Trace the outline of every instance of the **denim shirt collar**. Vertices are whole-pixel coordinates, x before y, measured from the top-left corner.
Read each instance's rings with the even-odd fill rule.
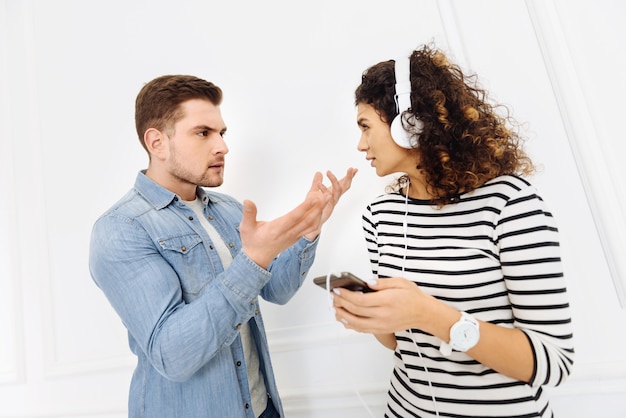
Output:
[[[157,211],[170,205],[174,201],[180,200],[180,197],[171,191],[165,188],[146,176],[146,170],[140,170],[137,175],[134,187],[140,195],[144,197]],[[205,205],[207,204],[209,199],[207,194],[201,187],[197,187],[196,192]]]

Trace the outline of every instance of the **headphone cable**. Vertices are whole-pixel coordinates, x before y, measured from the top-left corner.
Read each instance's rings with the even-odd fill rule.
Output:
[[[408,251],[408,211],[409,213],[408,199],[410,187],[410,179],[407,177],[405,199],[405,213],[403,223],[404,245],[404,249],[402,269],[402,273],[404,276],[407,255]],[[426,375],[435,412],[436,417],[439,417],[439,413],[436,399],[432,383],[430,377],[430,373],[423,357],[419,346],[415,339],[412,329],[409,329],[411,339],[415,345],[419,357],[422,362]]]

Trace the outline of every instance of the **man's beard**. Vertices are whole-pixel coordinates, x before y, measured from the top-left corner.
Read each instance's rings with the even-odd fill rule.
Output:
[[[208,168],[200,175],[196,175],[187,170],[184,164],[180,163],[174,156],[173,163],[173,167],[170,174],[177,179],[183,182],[203,187],[217,187],[222,185],[223,181],[223,175],[212,175]],[[219,160],[213,163],[224,163],[223,159]]]

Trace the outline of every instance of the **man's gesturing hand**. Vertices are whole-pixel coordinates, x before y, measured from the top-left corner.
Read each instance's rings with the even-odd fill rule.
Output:
[[[357,168],[349,168],[343,178],[339,181],[331,171],[327,171],[327,176],[331,182],[331,186],[328,188],[319,182],[320,186],[319,190],[315,190],[313,186],[309,192],[309,195],[319,193],[323,194],[330,193],[331,197],[327,202],[323,209],[322,214],[321,221],[318,229],[307,234],[303,235],[311,241],[315,240],[321,231],[322,226],[330,217],[336,205],[342,196],[351,186],[352,180],[357,172]]]
[[[319,172],[315,174],[311,187],[304,201],[291,211],[282,216],[271,221],[256,221],[257,209],[255,204],[248,200],[243,202],[243,216],[240,226],[242,249],[255,263],[264,268],[268,268],[272,260],[281,252],[293,245],[300,237],[304,236],[308,239],[313,240],[318,236],[323,224],[330,216],[340,198],[350,187],[352,179],[356,173],[357,169],[351,168],[343,179],[339,180],[330,172],[327,173],[331,183],[330,187],[323,186],[323,176]]]

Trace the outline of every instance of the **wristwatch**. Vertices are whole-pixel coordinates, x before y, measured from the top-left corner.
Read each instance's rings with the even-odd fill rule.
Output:
[[[479,324],[477,320],[465,312],[461,312],[461,318],[450,328],[450,339],[449,343],[443,342],[440,347],[440,352],[445,356],[449,356],[453,349],[457,351],[464,352],[475,346],[478,342],[480,337]]]

